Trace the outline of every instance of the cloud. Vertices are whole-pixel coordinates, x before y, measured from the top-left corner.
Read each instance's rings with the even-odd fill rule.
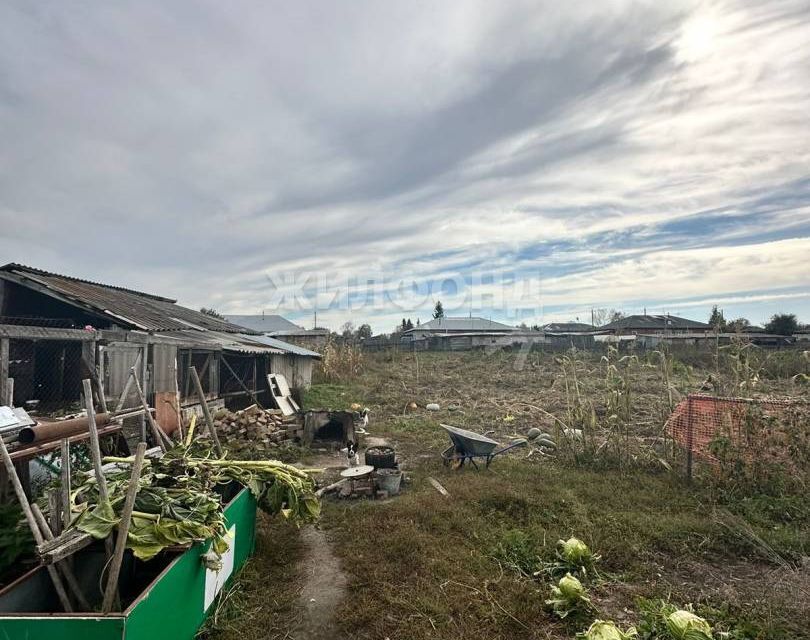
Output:
[[[0,6],[0,212],[0,253],[11,260],[178,297],[184,302],[234,312],[257,312],[275,299],[267,276],[285,271],[338,274],[361,279],[371,271],[422,283],[510,270],[519,280],[543,273],[548,304],[570,308],[623,301],[745,296],[754,289],[810,288],[810,277],[798,267],[810,233],[810,67],[805,44],[810,38],[810,7],[801,1],[644,3],[617,1],[591,5],[529,2],[354,2],[349,6],[315,2],[122,2],[108,5],[17,2]],[[330,311],[329,322],[371,320],[376,329],[386,329],[396,311],[375,309],[357,318],[352,310]],[[412,296],[413,314],[426,316],[432,301]],[[507,300],[513,293],[481,284],[478,291]],[[501,309],[481,307],[480,314],[497,316]]]

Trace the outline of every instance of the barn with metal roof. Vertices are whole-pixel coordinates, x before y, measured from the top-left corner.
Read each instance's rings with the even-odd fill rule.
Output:
[[[317,352],[264,336],[252,329],[180,305],[173,299],[122,287],[89,281],[13,263],[0,267],[0,404],[28,405],[41,412],[64,411],[79,404],[82,377],[97,376],[110,403],[129,403],[133,398],[125,398],[130,370],[135,367],[140,383],[162,426],[171,432],[182,412],[193,411],[198,403],[189,374],[192,365],[197,370],[206,398],[215,406],[270,402],[266,376],[270,373],[284,373],[292,387],[299,390],[310,386],[313,362],[321,356]]]

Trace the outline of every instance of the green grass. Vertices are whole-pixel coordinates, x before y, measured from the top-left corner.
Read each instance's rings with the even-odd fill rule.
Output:
[[[214,612],[208,619],[206,625],[198,636],[202,640],[271,640],[287,638],[290,626],[298,616],[297,603],[299,590],[296,566],[301,557],[302,545],[297,528],[282,518],[272,518],[260,515],[257,524],[256,552],[228,588],[224,589],[212,607]]]
[[[383,503],[327,503],[323,523],[331,529],[352,576],[350,606],[342,615],[342,625],[349,636],[359,638],[521,638],[570,637],[573,630],[552,618],[542,607],[548,584],[527,579],[530,558],[535,555],[538,570],[542,561],[552,559],[557,540],[576,534],[604,557],[599,569],[605,582],[596,585],[595,602],[607,617],[634,609],[637,596],[670,596],[681,601],[742,609],[745,601],[745,615],[765,630],[761,638],[801,637],[810,626],[810,615],[798,599],[751,604],[751,593],[769,596],[767,580],[762,579],[733,596],[710,594],[723,586],[724,565],[749,556],[762,573],[768,568],[763,558],[760,565],[755,546],[735,536],[713,518],[712,508],[703,503],[694,490],[664,476],[624,475],[532,465],[515,460],[498,460],[489,472],[452,472],[430,461],[414,470],[412,484],[399,498]],[[795,529],[793,539],[773,535],[772,525],[760,524],[753,530],[785,555],[806,551],[809,533]],[[523,574],[516,572],[502,553],[518,537]],[[424,479],[428,473],[438,478],[452,495],[444,499]],[[705,568],[690,581],[670,567],[686,565]]]
[[[329,383],[322,383],[320,384],[313,384],[304,394],[302,400],[302,408],[306,410],[313,409],[330,409],[341,410],[348,409],[351,404],[356,402],[358,403],[362,402],[362,395],[357,388],[349,385],[345,385]]]

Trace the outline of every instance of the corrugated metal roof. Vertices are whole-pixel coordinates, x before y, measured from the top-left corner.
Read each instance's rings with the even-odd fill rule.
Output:
[[[232,315],[226,316],[226,320],[230,322],[247,328],[260,333],[274,337],[295,336],[325,336],[329,334],[329,330],[321,328],[313,329],[306,329],[293,323],[282,316],[274,314],[264,314],[260,315]]]
[[[320,358],[322,354],[271,337],[251,334],[238,334],[208,331],[184,330],[161,332],[160,337],[176,340],[179,347],[220,350],[249,354],[295,355],[306,357]]]
[[[318,358],[321,358],[321,354],[317,352],[271,337],[262,335],[263,336],[248,335],[250,336],[243,336],[251,341],[260,343],[283,351],[288,354]]]
[[[264,333],[272,333],[280,331],[293,331],[300,332],[304,329],[280,315],[274,314],[257,314],[255,315],[229,315],[225,317],[227,321],[240,326],[245,327],[253,331]]]
[[[174,338],[182,346],[200,349],[222,350],[250,354],[264,354],[268,353],[279,355],[287,353],[279,348],[257,342],[255,338],[260,336],[209,331],[184,330],[186,331],[172,331],[162,332],[160,336]]]
[[[449,331],[517,331],[518,328],[510,326],[479,317],[445,317],[431,320],[405,332],[409,333],[413,331],[430,331],[434,332]]]
[[[228,333],[251,333],[252,330],[176,304],[174,300],[125,288],[112,286],[48,272],[18,264],[11,263],[0,267],[0,277],[52,296],[98,315],[104,316],[127,328],[159,332],[195,328]]]
[[[709,329],[710,325],[700,322],[688,319],[670,315],[631,315],[599,327],[600,330],[625,329]]]

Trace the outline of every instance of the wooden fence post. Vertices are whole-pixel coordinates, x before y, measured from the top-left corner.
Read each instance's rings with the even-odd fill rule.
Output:
[[[692,477],[693,455],[694,432],[692,400],[691,395],[687,395],[687,458],[686,471],[688,480],[691,481]]]
[[[110,568],[110,572],[105,590],[102,607],[102,613],[107,614],[112,610],[118,591],[118,582],[132,516],[135,502],[139,488],[139,482],[146,449],[146,442],[140,442],[137,447],[134,461],[131,469],[131,473],[121,517],[118,527],[116,542]]]
[[[7,338],[0,338],[0,404],[5,403],[8,393],[9,356],[10,352],[10,340]]]
[[[190,376],[197,392],[201,407],[209,434],[213,441],[218,456],[222,456],[222,449],[206,399],[204,391],[202,387],[200,379],[195,367],[191,366],[189,369]]]

